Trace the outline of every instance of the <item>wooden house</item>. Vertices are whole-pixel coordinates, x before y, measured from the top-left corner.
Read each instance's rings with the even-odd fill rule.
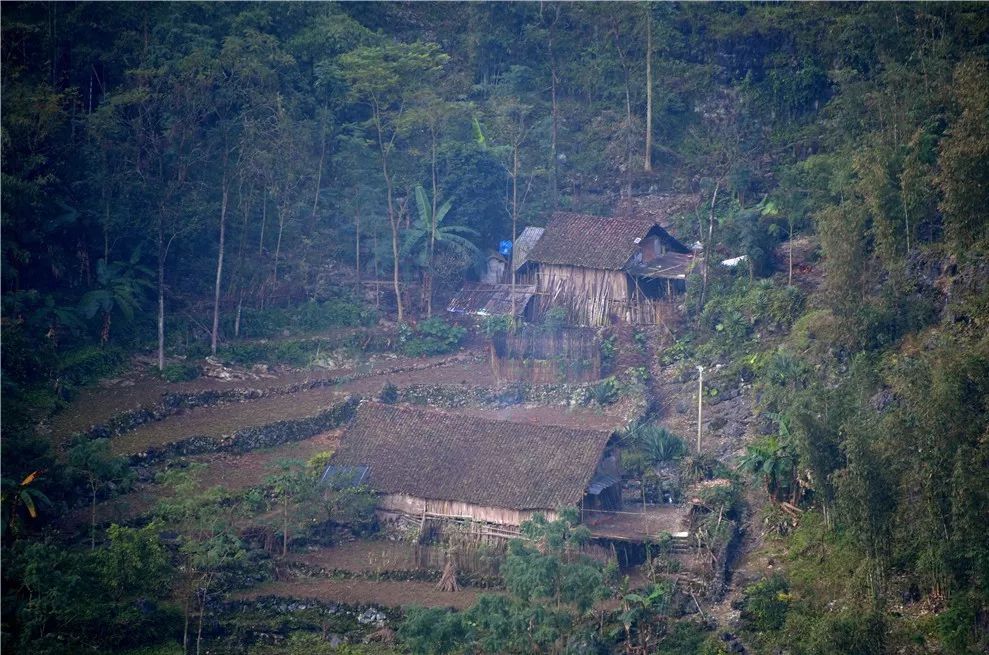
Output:
[[[629,218],[605,218],[587,215],[557,212],[528,253],[518,281],[537,287],[530,318],[536,320],[551,307],[564,307],[569,322],[576,325],[602,326],[621,321],[636,324],[660,324],[671,318],[680,295],[685,291],[686,278],[695,263],[692,251],[651,219]]]
[[[360,405],[329,465],[336,471],[361,471],[361,476],[379,495],[378,510],[383,519],[444,520],[467,520],[488,525],[503,534],[515,532],[520,524],[537,513],[553,519],[561,508],[620,509],[621,503],[619,460],[610,432],[493,420],[416,407],[398,406],[365,401]]]

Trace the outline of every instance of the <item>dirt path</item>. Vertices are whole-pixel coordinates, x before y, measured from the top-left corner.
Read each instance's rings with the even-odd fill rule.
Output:
[[[246,600],[266,596],[276,596],[360,605],[373,605],[389,607],[404,607],[412,605],[466,609],[476,601],[480,592],[467,588],[456,592],[445,592],[437,590],[434,583],[409,581],[383,581],[360,579],[298,579],[269,582],[245,591],[232,594],[231,599]]]

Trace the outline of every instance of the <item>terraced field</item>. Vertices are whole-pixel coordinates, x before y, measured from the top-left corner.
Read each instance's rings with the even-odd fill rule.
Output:
[[[480,592],[473,589],[462,589],[456,592],[437,591],[434,582],[371,580],[359,578],[346,579],[310,578],[266,582],[249,590],[233,594],[231,598],[244,600],[268,596],[276,596],[360,605],[374,605],[390,607],[406,607],[411,605],[465,609],[473,604]]]
[[[325,387],[222,405],[193,408],[162,420],[149,423],[111,439],[111,449],[117,455],[127,455],[144,451],[154,446],[158,446],[193,436],[204,436],[218,439],[243,428],[266,425],[280,421],[311,416],[338,402],[343,397],[336,387]]]

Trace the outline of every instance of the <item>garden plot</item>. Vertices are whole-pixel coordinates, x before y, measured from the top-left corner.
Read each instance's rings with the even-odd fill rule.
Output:
[[[186,461],[202,463],[205,467],[197,474],[202,490],[218,486],[232,492],[242,491],[261,484],[266,476],[273,473],[279,461],[289,459],[305,461],[318,453],[335,450],[339,443],[341,430],[331,430],[301,441],[287,443],[276,447],[254,451],[244,454],[219,453],[185,458]],[[149,512],[159,500],[168,497],[165,491],[158,483],[138,484],[131,492],[97,504],[96,524],[125,523]],[[66,527],[77,528],[82,525],[88,525],[91,519],[90,508],[86,507],[73,512],[65,522]]]
[[[145,451],[150,448],[178,441],[191,436],[202,436],[219,439],[242,428],[266,425],[285,420],[302,418],[314,415],[340,401],[342,394],[333,387],[323,387],[298,392],[215,406],[197,407],[156,422],[149,423],[111,439],[111,450],[118,455],[128,455]]]

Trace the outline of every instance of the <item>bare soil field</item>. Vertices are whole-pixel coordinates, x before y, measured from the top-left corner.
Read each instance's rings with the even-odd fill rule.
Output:
[[[269,424],[279,421],[306,417],[328,408],[340,399],[342,395],[335,387],[323,387],[294,393],[214,406],[194,408],[160,421],[151,422],[111,439],[111,451],[119,455],[127,455],[144,451],[150,447],[177,441],[190,436],[205,436],[219,439],[242,428]]]
[[[406,543],[384,540],[356,540],[339,543],[330,548],[321,548],[291,556],[290,561],[321,569],[348,571],[355,573],[378,573],[390,570],[412,570],[417,568],[412,546]]]
[[[269,582],[245,591],[232,594],[233,599],[247,600],[265,596],[277,596],[361,605],[375,605],[389,607],[404,607],[414,605],[430,607],[448,607],[458,609],[465,609],[471,606],[480,593],[472,589],[462,589],[456,592],[445,592],[437,590],[434,583],[409,581],[398,582],[361,579],[320,579],[307,578]]]
[[[386,372],[398,368],[422,369],[394,375],[408,381],[403,384],[421,383],[426,384],[457,383],[490,378],[490,371],[482,364],[482,370],[476,369],[476,359],[467,350],[453,355],[419,358],[390,354],[376,354],[354,367],[301,369],[275,368],[266,373],[257,373],[236,367],[229,367],[235,376],[230,379],[202,377],[189,381],[170,383],[159,378],[146,367],[136,367],[120,376],[83,389],[67,407],[53,416],[47,430],[59,441],[70,435],[106,421],[122,412],[155,406],[166,393],[184,394],[213,390],[248,389],[275,389],[322,380],[358,375],[365,376],[343,386],[355,392],[378,392],[387,377]],[[444,368],[448,362],[451,370],[431,375],[433,368]]]

